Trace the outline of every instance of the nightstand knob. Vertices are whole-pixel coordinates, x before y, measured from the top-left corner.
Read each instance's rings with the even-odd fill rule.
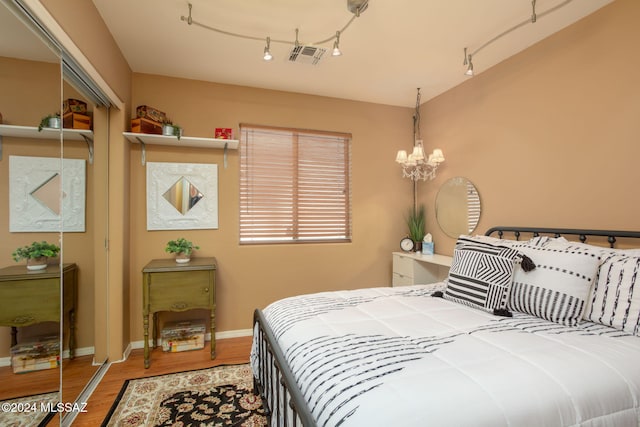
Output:
[[[172,308],[177,309],[179,310],[184,309],[187,307],[187,303],[181,302],[183,303],[174,303],[172,306]]]
[[[209,292],[209,288],[204,288],[204,292],[208,293]]]

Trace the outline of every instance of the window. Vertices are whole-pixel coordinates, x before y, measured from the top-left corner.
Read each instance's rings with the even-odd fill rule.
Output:
[[[351,135],[327,132],[268,127],[242,124],[240,128],[241,134],[240,161],[240,243],[295,243],[318,242],[349,242],[351,237],[350,146]]]

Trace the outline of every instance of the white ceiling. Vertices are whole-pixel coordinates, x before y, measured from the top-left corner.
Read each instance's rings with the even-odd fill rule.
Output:
[[[191,0],[193,20],[209,26],[262,39],[250,40],[230,36],[185,23],[180,16],[189,16],[188,0],[93,0],[133,71],[138,72],[296,92],[408,107],[415,106],[416,88],[420,87],[423,102],[465,81],[464,48],[472,52],[503,32],[531,18],[532,0],[369,0],[368,8],[341,35],[340,45],[343,55],[335,58],[330,55],[332,41],[320,46],[328,49],[318,65],[291,63],[286,59],[292,46],[272,42],[273,62],[263,62],[264,39],[295,41],[295,30],[299,29],[300,44],[309,44],[331,37],[353,17],[347,8],[347,0]],[[536,0],[538,18],[535,24],[528,23],[481,50],[474,58],[474,67],[477,74],[604,6],[613,0]],[[554,12],[544,15],[545,11],[567,3]],[[17,37],[6,39],[16,44]]]

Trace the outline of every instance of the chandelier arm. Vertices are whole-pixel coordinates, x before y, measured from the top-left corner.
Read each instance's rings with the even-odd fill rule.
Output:
[[[228,31],[213,27],[194,20],[191,15],[191,4],[189,4],[189,17],[182,16],[179,18],[183,21],[186,21],[188,25],[195,25],[205,29],[226,35],[249,40],[264,41],[264,37],[259,37],[241,34]],[[341,35],[359,15],[354,13],[350,20],[343,26],[341,30],[338,30]],[[276,39],[271,39],[271,43],[277,43],[293,45],[295,46],[297,41],[293,41]],[[314,45],[318,45],[330,42],[337,38],[336,33],[335,32],[331,37],[313,43]]]

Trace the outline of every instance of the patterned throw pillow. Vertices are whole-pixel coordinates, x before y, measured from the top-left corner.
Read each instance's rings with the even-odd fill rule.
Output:
[[[517,245],[517,249],[535,261],[536,269],[526,273],[517,268],[514,274],[514,279],[509,298],[508,308],[512,310],[527,313],[550,321],[569,326],[574,326],[578,324],[584,313],[588,296],[598,269],[600,258],[598,253],[570,243],[562,244],[558,243],[539,246],[524,244]]]
[[[445,299],[485,310],[497,314],[510,315],[505,313],[506,309],[509,291],[513,278],[515,262],[522,257],[517,250],[508,247],[470,239],[461,236],[456,245],[444,295]]]
[[[634,256],[637,252],[611,251],[604,251],[597,278],[591,293],[584,316],[585,319],[640,336],[640,276],[640,256]]]

